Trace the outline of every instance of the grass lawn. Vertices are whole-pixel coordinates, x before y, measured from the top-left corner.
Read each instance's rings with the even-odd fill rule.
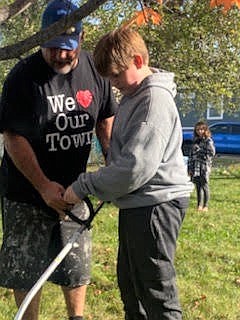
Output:
[[[239,228],[240,224],[240,199],[239,195],[240,185],[240,159],[223,159],[221,157],[216,159],[211,177],[210,186],[211,193],[210,208],[208,212],[200,213],[196,211],[196,193],[192,193],[190,205],[179,238],[176,259],[176,265],[180,297],[184,313],[183,320],[240,320],[240,252],[239,248],[240,240]],[[117,248],[117,209],[110,204],[106,204],[93,222],[93,252],[92,283],[88,288],[85,316],[85,320],[123,320],[122,306],[117,286],[115,273]],[[67,318],[62,294],[58,287],[48,283],[44,286],[41,308],[40,320],[63,320]],[[12,291],[0,288],[0,320],[12,320],[17,311],[13,300]]]

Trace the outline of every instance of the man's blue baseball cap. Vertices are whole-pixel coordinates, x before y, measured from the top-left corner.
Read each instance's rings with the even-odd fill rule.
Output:
[[[75,10],[79,9],[77,1],[71,0],[51,0],[48,4],[44,12],[43,13],[42,18],[41,29],[45,29],[62,18],[67,16],[71,14]],[[59,48],[69,50],[73,50],[77,48],[79,44],[79,35],[82,30],[82,22],[80,21],[68,29],[62,34],[56,37],[43,44],[42,47],[47,48]]]

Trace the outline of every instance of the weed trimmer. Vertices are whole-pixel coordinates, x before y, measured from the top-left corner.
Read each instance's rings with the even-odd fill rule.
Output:
[[[91,223],[95,216],[102,207],[105,202],[100,203],[94,211],[94,209],[92,204],[88,197],[84,199],[84,200],[87,205],[89,209],[90,213],[89,217],[85,221],[79,218],[70,211],[65,211],[66,215],[70,217],[74,221],[81,225],[77,231],[75,231],[67,243],[52,262],[49,266],[44,272],[39,279],[31,289],[26,296],[21,305],[14,319],[15,320],[21,320],[25,312],[32,300],[36,294],[47,280],[57,267],[62,261],[70,251],[73,248],[74,244],[82,232],[86,229],[90,229]]]

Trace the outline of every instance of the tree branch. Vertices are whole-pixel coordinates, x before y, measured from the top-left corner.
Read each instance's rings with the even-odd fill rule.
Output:
[[[5,46],[7,47],[0,48],[0,60],[7,60],[15,58],[19,58],[21,55],[39,45],[40,45],[62,33],[67,29],[76,23],[89,15],[97,9],[100,5],[104,4],[107,0],[88,0],[88,2],[83,5],[77,10],[67,17],[62,18],[57,22],[53,24],[48,28],[41,30],[32,36],[28,38],[13,45]]]
[[[35,2],[37,2],[37,0],[14,0],[16,1],[8,6],[7,5],[0,8],[0,24],[1,24],[11,18],[20,14],[25,10],[31,5]]]

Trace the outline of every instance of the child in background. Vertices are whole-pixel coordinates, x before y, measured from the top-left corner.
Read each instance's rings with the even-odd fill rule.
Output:
[[[211,138],[211,133],[208,126],[205,122],[200,121],[196,123],[194,130],[194,138],[192,147],[189,155],[188,164],[188,172],[192,180],[196,187],[197,193],[197,207],[198,211],[208,211],[209,191],[209,177],[211,169],[212,164],[212,160],[215,154],[215,149],[213,140]]]

